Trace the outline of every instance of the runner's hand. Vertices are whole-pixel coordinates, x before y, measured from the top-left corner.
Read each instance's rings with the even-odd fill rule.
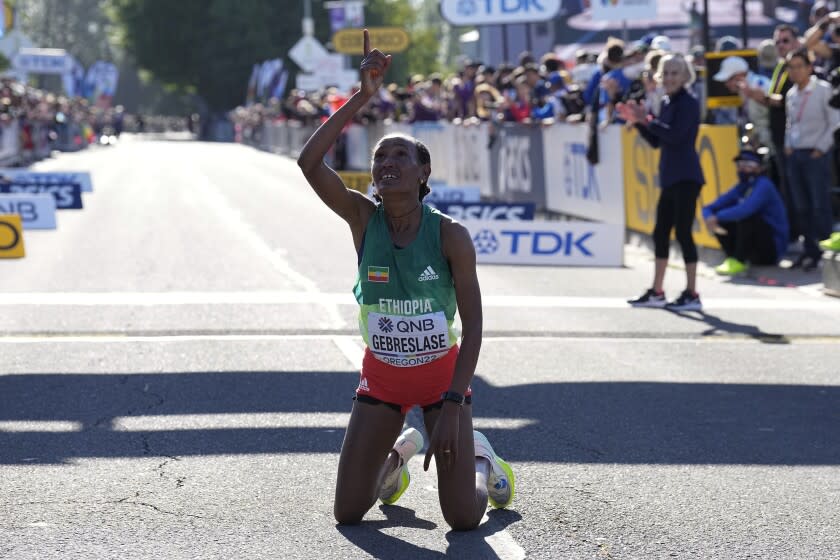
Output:
[[[445,472],[451,470],[456,465],[459,437],[459,417],[461,408],[459,406],[444,402],[434,428],[424,462],[424,471],[428,471],[431,458],[434,454],[437,465]]]
[[[368,29],[364,29],[363,34],[363,57],[360,68],[360,74],[361,90],[364,95],[369,96],[373,96],[382,85],[384,80],[384,76],[391,62],[391,55],[386,55],[377,49],[370,50],[370,42]]]

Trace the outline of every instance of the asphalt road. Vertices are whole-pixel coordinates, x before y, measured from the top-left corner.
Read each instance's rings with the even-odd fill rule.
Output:
[[[724,282],[701,269],[702,314],[628,309],[622,301],[650,284],[651,255],[628,245],[621,270],[480,266],[486,334],[474,385],[476,422],[517,472],[517,497],[509,511],[491,511],[474,533],[450,533],[438,508],[435,477],[412,460],[412,486],[396,506],[375,506],[360,527],[337,527],[332,517],[333,479],[362,351],[352,296],[355,262],[349,231],[310,191],[293,160],[241,146],[127,138],[119,146],[57,156],[36,166],[41,170],[85,170],[93,173],[94,193],[84,195],[85,210],[60,212],[57,231],[26,231],[27,258],[0,262],[0,559],[118,558],[699,558],[840,558],[840,301],[820,294],[811,277],[786,288],[755,281]],[[682,288],[681,270],[674,268],[665,283],[673,296]],[[418,413],[410,413],[408,423],[420,427]]]

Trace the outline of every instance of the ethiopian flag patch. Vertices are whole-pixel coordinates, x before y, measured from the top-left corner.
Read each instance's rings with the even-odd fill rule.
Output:
[[[368,281],[378,283],[389,283],[389,267],[368,266]]]

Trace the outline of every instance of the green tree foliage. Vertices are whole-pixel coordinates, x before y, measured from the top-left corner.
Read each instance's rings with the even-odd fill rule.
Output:
[[[424,25],[418,18],[420,10],[412,0],[368,0],[366,7],[366,26],[388,26],[404,28],[408,33],[411,39],[411,43],[408,49],[401,53],[393,54],[391,67],[386,75],[386,81],[405,85],[409,77],[415,74],[427,75],[432,72],[441,70],[437,57],[439,45],[438,29]]]
[[[148,70],[156,79],[180,91],[198,93],[210,109],[218,111],[229,109],[244,102],[247,83],[254,63],[281,57],[289,69],[294,71],[297,67],[285,55],[302,34],[303,0],[110,0],[112,14],[119,27],[119,41],[142,69]],[[328,39],[329,27],[327,13],[317,0],[313,0],[312,14],[315,21],[316,38],[324,44]]]
[[[97,60],[116,61],[116,54],[113,50],[109,41],[108,34],[111,30],[109,19],[103,9],[106,0],[17,0],[18,16],[17,26],[40,47],[65,49],[87,68]]]

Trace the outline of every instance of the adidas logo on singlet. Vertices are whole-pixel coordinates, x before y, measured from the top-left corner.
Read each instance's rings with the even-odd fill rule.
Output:
[[[439,279],[439,275],[435,272],[431,266],[427,266],[425,270],[421,274],[418,278],[418,281],[422,282],[425,281],[435,280]]]
[[[367,380],[366,378],[362,377],[360,380],[359,386],[357,390],[358,391],[365,391],[369,392],[370,391]]]

